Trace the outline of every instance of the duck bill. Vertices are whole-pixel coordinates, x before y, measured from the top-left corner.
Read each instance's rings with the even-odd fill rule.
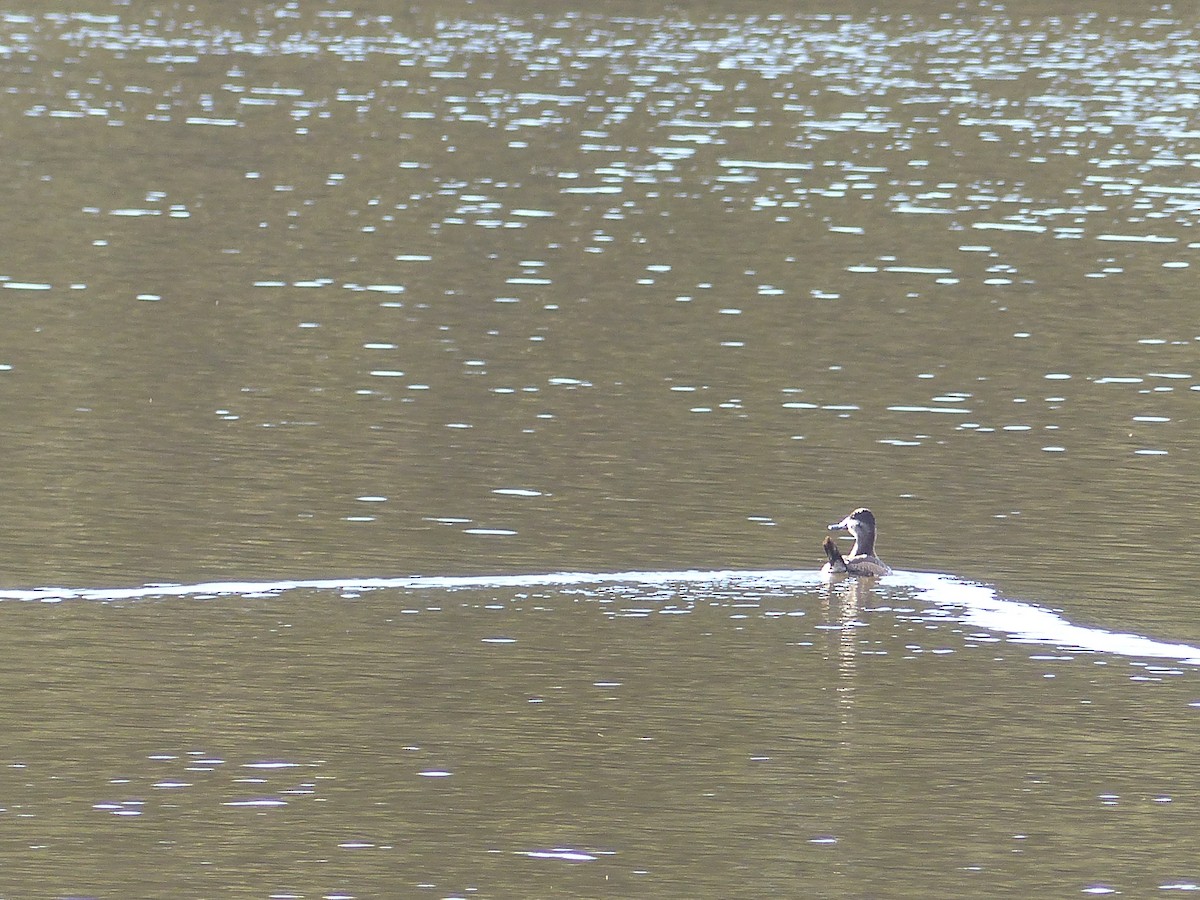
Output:
[[[847,518],[837,523],[831,524],[827,527],[829,531],[849,530],[849,519]]]

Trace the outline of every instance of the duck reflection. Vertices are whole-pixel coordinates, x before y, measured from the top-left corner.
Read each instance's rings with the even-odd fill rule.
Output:
[[[854,681],[857,665],[858,630],[865,624],[860,620],[860,611],[866,608],[874,579],[852,578],[826,584],[820,591],[822,617],[825,624],[823,628],[835,638],[829,646],[831,658],[836,662],[838,674],[837,690],[840,704],[844,710],[853,705]]]

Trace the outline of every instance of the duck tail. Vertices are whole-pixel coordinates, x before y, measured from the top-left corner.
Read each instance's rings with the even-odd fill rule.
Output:
[[[845,568],[845,563],[842,554],[835,540],[829,536],[825,536],[822,546],[825,553],[831,566]]]

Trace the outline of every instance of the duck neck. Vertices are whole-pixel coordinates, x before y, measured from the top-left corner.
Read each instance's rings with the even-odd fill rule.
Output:
[[[863,555],[874,556],[874,548],[875,536],[873,531],[863,531],[855,536],[856,540],[851,550],[851,556]]]

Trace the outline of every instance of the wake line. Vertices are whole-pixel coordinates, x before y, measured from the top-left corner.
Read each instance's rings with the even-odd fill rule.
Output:
[[[964,612],[956,618],[962,623],[1005,635],[1014,642],[1050,645],[1129,657],[1168,659],[1191,665],[1200,665],[1200,648],[1186,644],[1165,642],[1138,634],[1109,631],[1103,628],[1074,624],[1057,612],[1028,603],[1000,598],[992,587],[963,582],[942,574],[906,573],[915,577],[913,586],[921,590],[923,599],[942,605],[961,606]]]
[[[797,586],[821,583],[819,572],[797,570],[757,571],[753,570],[688,570],[676,572],[645,572],[597,573],[569,572],[517,575],[447,576],[412,576],[392,578],[302,580],[286,580],[270,582],[214,582],[188,585],[174,584],[153,584],[131,588],[103,589],[41,588],[25,590],[0,590],[0,600],[55,602],[75,599],[105,601],[180,596],[270,595],[292,590],[365,591],[393,589],[410,590],[450,590],[501,587],[515,588],[618,584],[622,583],[652,586],[663,586],[679,583],[764,582],[777,585]]]
[[[59,602],[71,600],[112,601],[170,597],[271,596],[296,589],[356,593],[380,590],[454,591],[466,589],[610,586],[624,584],[634,588],[668,589],[674,586],[698,585],[767,591],[777,596],[780,589],[810,587],[824,584],[816,570],[688,570],[672,572],[631,571],[615,573],[564,572],[541,574],[461,576],[412,576],[392,578],[293,580],[266,582],[229,581],[194,584],[154,584],[131,588],[107,589],[40,588],[27,590],[0,590],[0,600]],[[881,586],[915,588],[918,598],[953,611],[946,618],[1004,636],[1014,642],[1038,644],[1138,658],[1167,659],[1190,665],[1200,665],[1200,648],[1181,643],[1166,642],[1140,635],[1075,624],[1056,612],[1029,603],[1001,598],[995,589],[940,573],[898,572],[879,581]]]

